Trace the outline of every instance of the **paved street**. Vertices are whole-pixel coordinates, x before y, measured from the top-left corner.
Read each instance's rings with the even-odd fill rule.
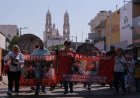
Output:
[[[47,93],[45,93],[45,94],[41,92],[39,96],[34,95],[34,91],[32,90],[28,87],[22,87],[20,90],[20,92],[18,96],[13,93],[13,96],[9,96],[11,97],[18,98],[37,98],[35,97],[43,98],[47,97],[48,98],[57,98],[64,97],[68,98],[72,97],[81,98],[139,98],[140,94],[140,92],[137,92],[133,91],[130,93],[128,93],[124,94],[120,92],[120,94],[116,94],[114,90],[115,89],[111,89],[108,87],[101,87],[96,85],[92,85],[92,87],[91,91],[88,91],[87,88],[83,88],[83,84],[78,84],[74,86],[74,92],[72,93],[70,93],[66,95],[63,94],[63,88],[60,88],[59,84],[54,91],[49,91],[49,87],[46,87],[47,91]],[[1,85],[0,92],[0,98],[10,98],[6,95],[7,89],[7,85],[3,85],[2,87]]]

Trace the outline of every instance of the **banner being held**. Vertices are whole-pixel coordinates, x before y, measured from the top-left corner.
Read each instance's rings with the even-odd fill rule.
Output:
[[[80,82],[84,82],[101,83],[108,83],[112,81],[113,79],[113,74],[114,62],[114,58],[108,57],[91,56],[84,56],[86,55],[77,56],[75,56],[79,54],[74,53],[76,54],[74,55],[69,55],[73,53],[62,53],[59,58],[58,71],[58,75],[60,80],[58,81],[69,81]],[[93,58],[94,59],[89,59],[89,58]],[[66,55],[61,55],[64,54]],[[83,56],[83,60],[82,58]],[[95,59],[96,58],[98,59]]]
[[[37,67],[37,65],[41,65],[43,70],[45,71],[45,76],[42,81],[44,82],[41,82],[47,85],[55,85],[60,81],[68,81],[83,82],[102,83],[108,83],[112,82],[113,78],[113,74],[114,62],[115,64],[114,58],[110,57],[92,56],[83,55],[78,53],[61,51],[57,53],[59,54],[54,55],[44,56],[32,56],[28,55],[24,56],[25,60],[25,64],[23,69],[22,72],[23,73],[21,81],[21,85],[26,86],[36,85],[34,84],[36,83],[35,79],[34,74],[35,76],[35,70]],[[39,63],[41,64],[38,64]]]
[[[21,86],[32,86],[36,84],[35,74],[37,74],[38,70],[42,70],[43,74],[44,73],[42,82],[44,86],[45,85],[55,85],[57,84],[55,72],[54,65],[53,66],[54,55],[40,56],[36,56],[26,55],[24,56],[25,60],[25,63],[23,69],[22,67],[22,72],[21,83],[20,81]]]

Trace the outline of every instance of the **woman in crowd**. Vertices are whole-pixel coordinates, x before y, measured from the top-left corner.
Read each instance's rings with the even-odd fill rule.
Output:
[[[132,53],[129,53],[129,52],[125,55],[127,68],[127,73],[125,77],[125,84],[127,88],[125,89],[129,89],[128,90],[130,93],[133,86],[134,88],[135,83],[135,80],[133,75],[135,70],[135,62],[133,58]]]
[[[20,87],[19,83],[21,74],[21,66],[24,62],[23,55],[20,51],[20,49],[18,45],[14,45],[13,48],[13,50],[8,53],[4,58],[5,61],[8,62],[9,67],[9,71],[7,72],[8,78],[8,90],[7,94],[10,95],[12,95],[13,87],[14,83],[15,85],[15,93],[18,94],[19,90],[19,85]]]

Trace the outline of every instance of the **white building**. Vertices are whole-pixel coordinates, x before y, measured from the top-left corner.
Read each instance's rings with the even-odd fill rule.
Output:
[[[13,37],[18,34],[18,30],[17,25],[0,25],[0,32],[4,34],[9,40],[12,40]]]
[[[6,36],[4,34],[0,32],[0,48],[5,49],[6,49]]]
[[[120,9],[120,42],[119,46],[125,49],[126,49],[128,45],[132,44],[132,7],[133,3],[131,2],[128,3]]]
[[[47,14],[46,15],[46,20],[45,31],[43,33],[43,41],[45,45],[45,47],[49,47],[58,45],[62,45],[63,44],[65,40],[70,40],[70,29],[69,20],[69,16],[66,10],[66,13],[64,15],[64,20],[63,31],[63,35],[64,36],[60,35],[59,31],[55,26],[55,24],[52,25],[52,19],[50,11],[48,10]]]
[[[105,50],[105,44],[106,30],[106,18],[108,17],[109,13],[109,11],[101,11],[97,14],[98,15],[94,17],[89,23],[91,33],[88,34],[88,38],[93,42],[94,42],[96,47],[101,50]]]

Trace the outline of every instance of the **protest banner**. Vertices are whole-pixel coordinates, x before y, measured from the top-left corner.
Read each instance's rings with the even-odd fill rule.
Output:
[[[36,81],[35,80],[34,74],[34,70],[37,65],[42,65],[45,70],[45,73],[46,75],[42,81],[43,84],[48,85],[55,85],[59,82],[62,81],[66,81],[83,82],[102,83],[110,83],[113,79],[113,73],[114,63],[115,63],[114,59],[115,58],[103,56],[105,57],[97,56],[90,56],[84,55],[77,53],[71,52],[59,51],[57,55],[39,56],[34,56],[28,55],[24,56],[25,60],[24,70],[21,81],[21,85],[25,86],[30,86],[35,85]]]

